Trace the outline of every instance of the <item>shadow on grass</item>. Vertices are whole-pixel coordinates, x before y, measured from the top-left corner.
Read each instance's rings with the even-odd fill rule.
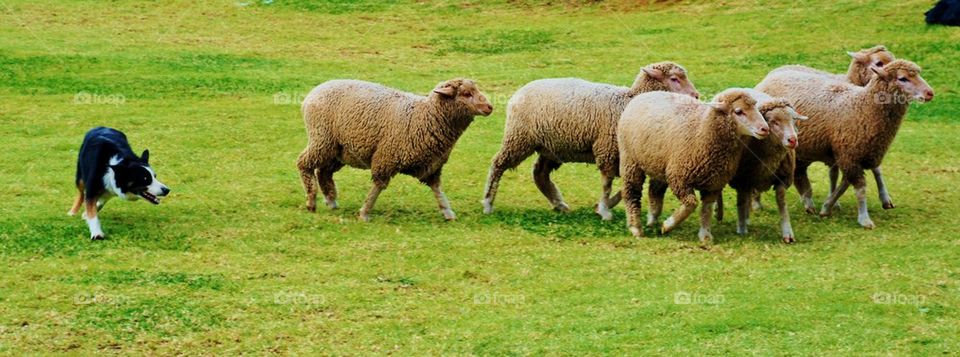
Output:
[[[91,241],[86,223],[81,218],[64,216],[37,218],[23,220],[0,222],[0,255],[71,256],[84,252],[93,252],[109,249],[133,247],[149,250],[163,250],[186,251],[191,248],[191,243],[186,235],[179,233],[173,234],[163,228],[169,224],[165,218],[146,214],[141,215],[125,213],[123,217],[107,216],[100,219],[107,234],[107,239],[100,241]]]
[[[480,222],[485,224],[498,223],[513,226],[536,235],[558,238],[564,240],[582,238],[624,238],[630,235],[626,228],[626,221],[622,212],[615,212],[613,220],[604,222],[594,211],[592,207],[583,207],[564,213],[542,208],[524,208],[520,209],[506,208],[500,208],[492,214],[481,217]]]

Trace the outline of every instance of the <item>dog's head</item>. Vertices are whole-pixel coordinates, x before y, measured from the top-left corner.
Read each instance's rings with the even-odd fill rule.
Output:
[[[170,191],[168,187],[159,181],[156,174],[149,164],[149,151],[146,149],[138,160],[112,160],[109,167],[112,171],[115,187],[119,190],[118,195],[128,200],[135,200],[138,198],[142,198],[153,204],[160,204],[159,197],[168,195]]]

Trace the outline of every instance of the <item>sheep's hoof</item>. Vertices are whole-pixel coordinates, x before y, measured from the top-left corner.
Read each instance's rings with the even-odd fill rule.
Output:
[[[567,213],[571,211],[570,207],[565,203],[562,202],[556,205],[555,205],[553,209],[558,212]]]
[[[72,217],[73,216],[74,216],[78,213],[72,210],[71,210],[67,212],[67,215]]]
[[[787,236],[782,237],[784,243],[787,244],[791,244],[795,243],[795,238],[792,236],[789,235]]]
[[[486,214],[491,214],[493,211],[493,205],[490,203],[485,199],[480,201],[483,207],[483,213]]]
[[[330,200],[332,201],[328,201],[325,203],[328,208],[332,210],[338,209],[339,207],[336,201],[334,201]]]
[[[820,210],[819,215],[821,217],[829,217],[831,214],[832,213],[830,209],[826,207],[824,207]]]
[[[891,202],[884,202],[882,206],[884,210],[885,209],[891,209],[895,208],[895,205]]]
[[[96,234],[91,236],[91,240],[102,240],[104,239],[104,235],[102,234]]]
[[[712,243],[713,237],[711,233],[707,231],[702,231],[702,230],[698,233],[698,237],[702,245],[708,245]]]
[[[316,206],[311,206],[309,205],[306,207],[307,211],[312,213],[316,212]]]
[[[809,206],[810,207],[805,207],[805,211],[806,213],[815,215],[819,213],[818,212],[815,207]]]
[[[744,235],[748,234],[748,231],[746,227],[745,226],[743,227],[738,227],[737,229],[737,233],[740,235]]]
[[[875,224],[873,223],[871,219],[867,218],[866,219],[858,220],[861,226],[865,229],[866,229],[870,230],[875,228]]]
[[[452,211],[446,211],[442,213],[446,221],[453,221],[457,218],[454,212]]]
[[[632,235],[636,238],[643,238],[644,234],[643,233],[643,229],[638,227],[632,226],[629,229]]]
[[[598,209],[594,211],[599,215],[600,215],[601,219],[605,221],[609,221],[613,219],[613,215],[611,211],[609,210],[604,210],[602,211]]]
[[[365,222],[369,222],[370,220],[369,214],[361,213],[358,215],[358,219],[361,221]]]

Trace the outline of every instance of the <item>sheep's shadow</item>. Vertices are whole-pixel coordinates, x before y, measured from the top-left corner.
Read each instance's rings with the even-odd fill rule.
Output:
[[[601,220],[591,207],[578,208],[568,212],[558,212],[550,209],[498,207],[492,214],[483,216],[480,222],[491,224],[496,223],[509,225],[539,236],[555,238],[563,240],[599,238],[607,239],[612,238],[622,239],[632,237],[626,226],[626,217],[622,209],[614,209],[614,219],[607,221]],[[736,217],[730,217],[730,212],[726,212],[726,217],[721,221],[712,220],[713,245],[732,245],[755,244],[765,245],[782,241],[779,226],[774,224],[752,225],[747,235],[736,234]],[[699,244],[697,236],[699,225],[697,217],[691,217],[673,231],[664,235],[654,228],[644,227],[644,239],[669,239],[684,243]],[[758,214],[776,214],[772,211]],[[809,242],[808,238],[797,243]]]

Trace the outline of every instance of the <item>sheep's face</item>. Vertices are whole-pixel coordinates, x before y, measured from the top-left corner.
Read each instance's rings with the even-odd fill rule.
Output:
[[[493,112],[493,106],[488,101],[485,95],[480,91],[472,80],[463,80],[459,81],[453,80],[441,84],[433,91],[448,100],[453,100],[467,109],[471,114],[476,115],[488,116]]]
[[[807,117],[800,115],[791,106],[779,106],[762,113],[769,126],[771,139],[778,139],[785,148],[794,149],[798,146],[798,132],[794,123],[798,120],[802,121],[807,119]]]
[[[660,82],[663,90],[676,93],[690,96],[696,99],[699,99],[700,94],[696,89],[694,85],[688,78],[685,69],[677,65],[673,64],[670,69],[665,71],[654,66],[649,66],[642,69],[650,79]]]
[[[908,100],[912,101],[927,102],[932,100],[934,96],[933,90],[925,80],[920,75],[921,68],[912,62],[897,60],[878,70],[874,70],[877,75],[883,80],[894,83],[899,92]]]
[[[865,84],[874,73],[874,70],[880,69],[895,60],[895,56],[884,47],[880,46],[871,49],[867,49],[856,52],[847,52],[852,58],[852,65],[863,83],[859,85]]]
[[[769,135],[769,127],[764,118],[758,110],[756,101],[746,93],[737,93],[723,92],[714,99],[714,101],[708,104],[723,115],[733,120],[736,124],[738,134],[745,136],[750,136],[761,140],[765,138]]]

